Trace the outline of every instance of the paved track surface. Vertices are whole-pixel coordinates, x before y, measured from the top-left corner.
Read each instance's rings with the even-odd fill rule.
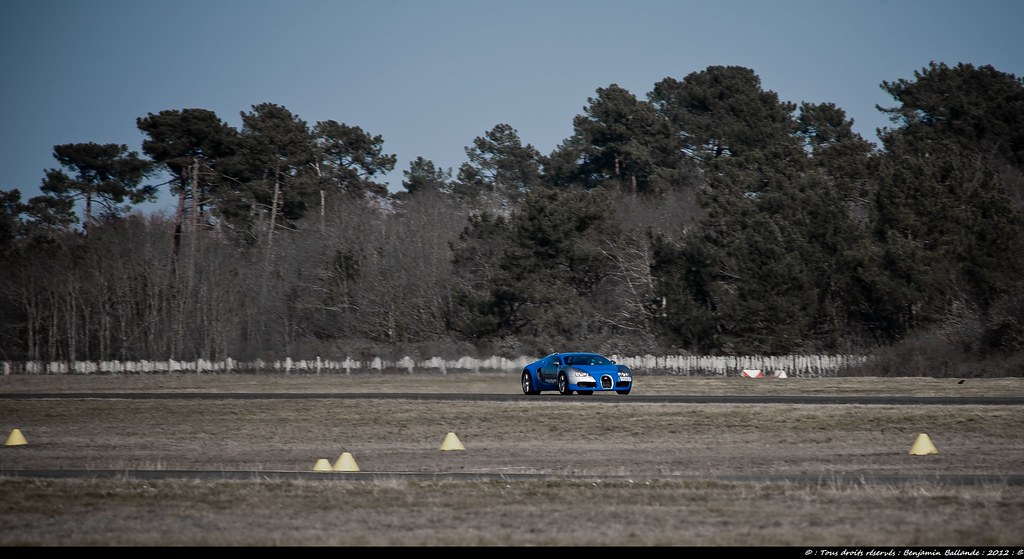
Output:
[[[680,404],[741,404],[864,405],[1024,405],[1024,397],[953,397],[933,396],[929,397],[858,395],[832,396],[820,395],[783,396],[761,395],[633,395],[601,394],[565,397],[554,393],[531,396],[520,394],[401,393],[312,393],[300,392],[250,393],[202,392],[60,392],[56,393],[0,393],[0,399],[119,399],[139,400],[156,399],[170,400],[181,399],[207,399],[260,400],[295,399],[383,399],[396,400],[512,402],[517,401],[558,402],[592,404],[630,404],[657,403]]]

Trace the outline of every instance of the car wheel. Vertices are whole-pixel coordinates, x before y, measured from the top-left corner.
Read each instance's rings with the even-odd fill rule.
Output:
[[[524,370],[522,374],[522,389],[525,395],[535,395],[539,393],[534,386],[531,375],[528,371]]]
[[[627,390],[619,390],[616,392],[620,395],[627,395],[630,393],[630,389],[625,389]]]
[[[559,393],[563,395],[571,395],[573,391],[569,388],[569,384],[566,376],[564,373],[560,373],[557,380],[557,384]]]

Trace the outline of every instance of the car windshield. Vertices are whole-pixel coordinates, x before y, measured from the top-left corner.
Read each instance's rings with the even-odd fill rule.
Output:
[[[565,363],[567,365],[581,365],[585,366],[590,365],[609,365],[613,363],[603,356],[595,354],[581,354],[577,355],[568,355],[564,357]]]

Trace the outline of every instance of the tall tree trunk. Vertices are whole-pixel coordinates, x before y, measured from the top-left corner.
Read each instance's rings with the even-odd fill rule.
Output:
[[[59,324],[59,319],[60,313],[58,307],[58,295],[55,290],[51,290],[49,295],[51,303],[50,308],[49,333],[47,341],[47,361],[57,361],[59,356],[58,341],[60,339]]]
[[[197,254],[200,244],[199,234],[200,212],[200,203],[199,182],[198,178],[199,172],[199,162],[197,158],[193,158],[193,163],[190,171],[191,177],[191,191],[192,203],[190,221],[190,238],[189,243],[188,280],[189,292],[190,296],[194,290],[196,271],[196,264]]]
[[[200,205],[199,182],[199,162],[197,158],[193,157],[193,162],[191,170],[191,187],[192,203],[191,230],[190,234],[192,238],[193,246],[197,238],[200,219]]]
[[[323,234],[325,230],[325,191],[322,187],[320,190],[320,209],[319,207],[320,216],[321,234]],[[319,162],[315,162],[310,165],[314,168],[318,178],[322,181],[323,175],[320,164]]]
[[[271,209],[270,221],[270,225],[268,233],[268,250],[272,248],[274,231],[276,224],[276,220],[278,209],[280,190],[280,174],[275,169],[274,178],[274,190]]]
[[[262,281],[260,282],[259,293],[257,304],[266,307],[268,299],[269,287],[273,257],[273,241],[276,224],[276,219],[280,203],[279,202],[281,191],[280,173],[275,169],[274,176],[274,192],[271,207],[270,222],[268,232],[268,238]],[[258,343],[265,338],[267,320],[261,317],[257,317],[254,325],[257,330],[254,337],[256,338]]]
[[[77,341],[76,314],[76,303],[73,291],[73,285],[68,285],[65,294],[64,307],[67,348],[67,361],[69,365],[75,360],[77,352]]]
[[[42,328],[42,323],[41,306],[37,305],[37,298],[35,292],[39,287],[30,287],[22,283],[19,290],[22,297],[22,302],[26,315],[26,351],[25,355],[28,360],[35,361],[39,361],[41,358],[39,338]]]
[[[86,193],[85,204],[84,218],[83,227],[83,232],[88,235],[88,230],[92,220],[92,193],[87,191]]]
[[[184,183],[180,185],[175,217],[175,223],[173,241],[173,259],[175,263],[179,254],[184,217],[185,195]]]

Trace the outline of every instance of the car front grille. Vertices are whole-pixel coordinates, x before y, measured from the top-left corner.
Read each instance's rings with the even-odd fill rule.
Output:
[[[606,375],[601,377],[601,384],[603,389],[608,389],[612,388],[613,382],[611,377]]]

